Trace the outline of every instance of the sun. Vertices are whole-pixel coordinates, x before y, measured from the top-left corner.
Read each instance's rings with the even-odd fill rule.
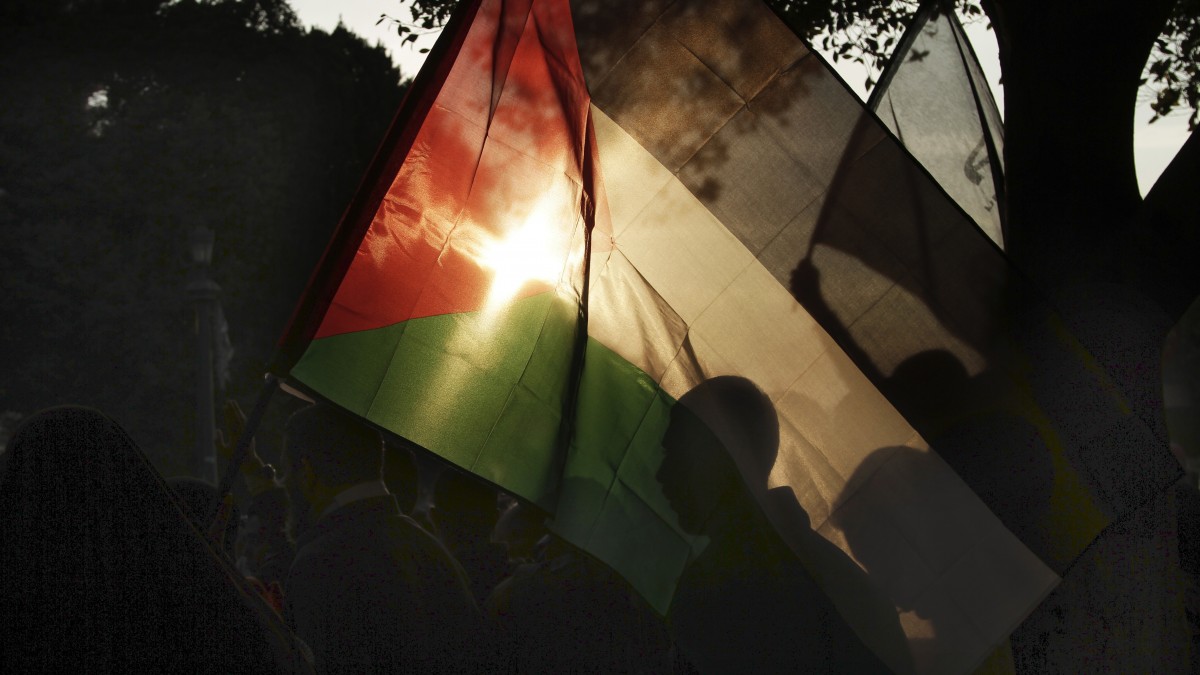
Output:
[[[491,313],[513,300],[524,286],[531,282],[542,282],[556,287],[569,261],[571,236],[578,217],[571,200],[564,190],[552,190],[543,195],[520,224],[509,229],[503,237],[491,239],[485,243],[479,256],[479,264],[483,267],[492,270],[494,274],[485,305],[485,311]]]

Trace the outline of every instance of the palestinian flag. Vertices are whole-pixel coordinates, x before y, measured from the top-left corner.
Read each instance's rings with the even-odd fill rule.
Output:
[[[920,4],[866,104],[909,150],[997,246],[1003,248],[1004,179],[1003,174],[1003,124],[982,69],[949,0],[931,0]]]
[[[1005,257],[817,56],[759,0],[648,1],[486,0],[466,4],[447,28],[412,89],[282,339],[278,374],[548,511],[556,532],[619,571],[658,611],[667,612],[681,574],[707,542],[687,528],[660,481],[664,434],[676,423],[722,441],[762,509],[863,642],[897,670],[910,657],[919,672],[965,672],[979,664],[1056,584],[1060,574],[1119,510],[1083,471],[1055,411],[1044,411],[1024,344],[1033,339],[1074,354],[1080,350],[1049,309],[1022,325],[1021,341],[1009,340],[997,306],[1014,279]],[[688,393],[723,375],[747,379],[771,400],[778,437],[752,443],[737,412],[689,405]],[[850,556],[898,612],[911,653],[894,655],[874,636],[851,585],[840,582],[831,559]],[[1109,392],[1084,357],[1057,382]],[[1015,346],[1004,363],[992,357],[996,342]],[[1128,422],[1128,411],[1113,403],[1113,420]]]

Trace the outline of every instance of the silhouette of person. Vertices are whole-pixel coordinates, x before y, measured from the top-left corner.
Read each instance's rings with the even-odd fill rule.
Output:
[[[402,513],[411,516],[417,503],[420,486],[419,468],[411,449],[401,441],[391,438],[385,438],[383,479],[388,489],[395,497]]]
[[[435,485],[434,498],[431,514],[440,539],[466,572],[476,601],[482,605],[491,591],[510,571],[506,547],[502,544],[490,542],[490,537],[498,518],[496,490],[476,479],[452,467],[446,467],[440,474]]]
[[[273,606],[280,607],[282,603],[282,585],[294,556],[294,548],[286,533],[289,506],[286,491],[277,483],[274,467],[264,462],[256,450],[257,440],[251,439],[245,458],[239,468],[239,473],[249,498],[241,525],[236,530],[238,536],[235,543],[236,559],[241,572],[261,584]],[[246,428],[246,416],[234,399],[228,399],[223,408],[225,429],[217,434],[216,446],[223,465],[227,465],[234,454],[234,444],[240,439]]]
[[[217,511],[219,496],[217,487],[206,481],[188,476],[176,476],[167,479],[166,483],[185,506],[188,514],[192,519],[193,524],[201,531],[207,531],[211,525],[209,521]],[[236,559],[234,547],[239,535],[240,515],[236,506],[234,505],[217,542],[232,562]]]
[[[672,409],[670,422],[662,441],[665,457],[656,475],[681,527],[690,534],[707,536],[709,542],[684,570],[668,613],[668,626],[679,651],[701,672],[890,672],[856,636],[767,519],[744,482],[735,455],[750,475],[766,476],[778,448],[778,423],[772,402],[748,379],[737,377],[719,377],[705,381],[684,395]]]
[[[508,561],[511,566],[540,561],[543,557],[545,540],[548,534],[545,524],[546,514],[540,510],[509,497],[509,501],[503,508],[491,535],[491,541],[502,545],[506,548]],[[503,496],[498,502],[504,502]]]
[[[285,608],[299,636],[311,646],[321,672],[399,671],[404,672],[466,672],[479,669],[485,635],[481,616],[461,567],[434,537],[400,512],[397,502],[382,483],[383,443],[378,431],[330,404],[320,403],[297,411],[285,425],[284,483],[292,497],[293,525],[299,525],[296,552],[285,586]]]
[[[544,559],[523,565],[497,586],[487,600],[488,611],[499,628],[498,648],[517,673],[661,673],[670,670],[670,644],[662,621],[620,576],[590,556],[577,550],[555,535],[548,535]]]
[[[98,411],[77,407],[63,407],[46,410],[27,419],[16,433],[9,449],[11,456],[0,479],[0,616],[0,672],[312,672],[303,648],[197,527],[140,450],[117,424]]]
[[[1006,527],[1044,560],[1055,560],[1061,547],[1047,525],[1053,510],[1055,471],[1048,443],[1017,406],[1022,405],[1022,397],[1015,392],[1010,379],[994,369],[972,377],[955,355],[940,349],[918,353],[900,363],[880,388],[891,399],[904,403],[897,409],[919,429],[936,452],[1004,523]]]

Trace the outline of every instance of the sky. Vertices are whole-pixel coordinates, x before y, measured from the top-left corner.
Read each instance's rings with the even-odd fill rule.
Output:
[[[340,20],[347,29],[363,37],[371,44],[382,43],[405,78],[415,76],[424,61],[425,55],[419,53],[419,48],[430,48],[436,39],[433,35],[419,38],[415,46],[403,44],[392,23],[386,20],[377,24],[381,15],[385,14],[397,18],[409,19],[407,3],[397,0],[290,0],[291,6],[302,23],[308,27],[317,27],[331,32]]]
[[[437,36],[420,37],[415,44],[404,45],[389,20],[378,23],[381,14],[408,19],[407,3],[400,0],[291,0],[290,4],[304,25],[330,31],[341,21],[347,29],[363,37],[370,43],[382,43],[405,78],[415,76],[426,57],[418,49],[431,47]],[[1135,154],[1139,184],[1143,194],[1147,192],[1188,137],[1186,112],[1177,112],[1152,124],[1147,123],[1153,114],[1148,105],[1141,102],[1135,112]],[[1000,71],[995,38],[982,22],[966,25],[966,30],[999,106],[1003,111],[1003,87],[998,84]],[[851,65],[838,64],[839,71],[860,97],[866,98],[860,84],[865,77]]]

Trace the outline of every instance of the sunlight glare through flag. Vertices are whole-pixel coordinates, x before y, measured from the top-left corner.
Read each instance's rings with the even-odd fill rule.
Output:
[[[563,272],[565,259],[567,268],[573,268],[578,256],[568,254],[574,228],[564,227],[564,223],[577,219],[573,214],[575,207],[563,189],[551,189],[541,196],[520,225],[510,228],[502,238],[489,237],[478,259],[480,266],[494,273],[484,309],[486,315],[493,315],[501,308],[511,302],[525,284],[538,281],[556,287]]]
[[[419,79],[381,161],[323,267],[284,348],[299,360],[285,367],[289,379],[549,513],[553,532],[620,573],[659,614],[668,614],[683,576],[705,553],[707,532],[688,529],[666,491],[667,430],[685,428],[698,447],[725,447],[771,526],[773,546],[799,556],[816,585],[805,604],[825,627],[844,623],[895,672],[970,672],[1059,579],[1014,536],[879,390],[908,359],[944,353],[966,380],[981,371],[979,351],[990,335],[990,303],[1007,275],[1004,259],[809,49],[759,0],[690,0],[659,5],[623,0],[482,0],[464,5],[462,26],[439,43],[447,54]],[[735,416],[689,409],[711,385],[742,380],[765,396],[779,434],[769,443],[725,443]],[[788,640],[767,641],[761,654],[807,657]]]

